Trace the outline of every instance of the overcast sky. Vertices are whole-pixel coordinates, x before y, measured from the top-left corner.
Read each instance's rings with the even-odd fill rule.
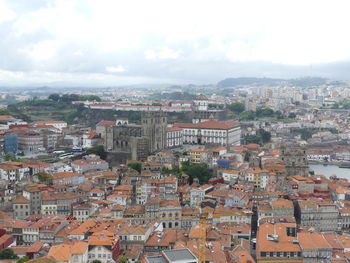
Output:
[[[252,76],[261,77],[283,77],[320,76],[337,79],[349,79],[350,39],[349,29],[350,21],[350,1],[323,0],[226,0],[207,1],[203,0],[178,0],[174,1],[156,0],[0,0],[0,84],[23,85],[38,85],[52,83],[98,86],[149,83],[214,83],[226,77]]]

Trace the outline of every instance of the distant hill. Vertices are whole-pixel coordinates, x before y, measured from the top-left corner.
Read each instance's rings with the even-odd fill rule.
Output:
[[[220,88],[234,87],[245,86],[274,86],[278,85],[299,86],[316,86],[323,85],[327,83],[327,79],[318,77],[307,77],[295,79],[286,79],[266,78],[244,77],[237,78],[228,78],[221,81],[216,84]]]

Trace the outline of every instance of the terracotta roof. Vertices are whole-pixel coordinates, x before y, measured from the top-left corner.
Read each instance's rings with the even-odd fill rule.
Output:
[[[165,247],[172,243],[175,243],[176,239],[176,230],[170,229],[164,229],[163,231],[155,232],[151,235],[145,244],[145,246],[152,246],[159,247],[157,246]]]
[[[18,196],[12,203],[16,204],[29,203],[30,203],[30,200],[29,200],[23,196]]]
[[[118,231],[118,235],[144,235],[147,231],[149,228],[148,226],[136,225],[123,225],[121,229]]]
[[[63,121],[36,121],[32,123],[36,124],[64,124],[67,122]]]
[[[113,234],[111,232],[104,230],[102,231],[93,233],[88,239],[88,241],[89,245],[100,246],[112,246],[114,242],[115,238]]]
[[[105,126],[114,125],[117,123],[114,121],[101,121],[95,126]]]
[[[293,209],[294,212],[294,208],[293,203],[291,200],[283,199],[279,199],[275,201],[272,201],[271,203],[272,209]]]
[[[303,250],[311,250],[326,249],[331,248],[331,247],[327,241],[321,233],[299,232],[301,233],[298,233],[298,238],[300,246]]]
[[[182,128],[178,127],[167,127],[166,130],[166,132],[169,132],[182,131]]]
[[[160,207],[174,206],[181,207],[179,201],[177,200],[161,200],[160,203]]]
[[[73,254],[82,254],[87,250],[88,246],[87,242],[81,241],[79,241],[73,244],[65,244],[53,245],[50,249],[48,255],[54,258],[58,261],[70,261],[71,258]]]
[[[0,115],[0,120],[11,119],[15,119],[13,116],[9,115]]]
[[[1,236],[0,239],[0,245],[3,245],[10,240],[13,239],[13,236],[8,234],[5,234]]]
[[[94,193],[104,193],[104,191],[100,189],[93,189],[89,192]]]
[[[260,252],[301,252],[301,248],[300,248],[299,244],[292,242],[297,238],[292,236],[287,236],[286,227],[296,227],[295,223],[277,223],[273,224],[269,223],[265,223],[261,225],[260,224],[257,236],[257,258],[260,259]],[[269,240],[267,236],[271,236],[274,235],[277,237],[277,241]]]
[[[96,225],[96,222],[94,221],[88,220],[90,221],[86,221],[70,232],[69,231],[69,235],[83,235],[85,234],[92,228]]]
[[[29,263],[56,263],[57,261],[56,262],[55,258],[48,256],[43,256],[45,257],[41,257],[37,258],[27,261]]]
[[[54,174],[54,177],[53,178],[55,179],[66,178],[79,176],[77,177],[84,177],[84,175],[79,173],[69,172],[62,172]]]

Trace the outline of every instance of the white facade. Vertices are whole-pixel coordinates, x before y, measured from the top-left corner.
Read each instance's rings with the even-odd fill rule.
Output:
[[[179,127],[183,129],[183,144],[218,144],[223,146],[234,145],[240,145],[241,135],[241,131],[239,123],[235,122],[226,122],[208,121],[194,124],[182,123],[174,124],[174,126]]]
[[[183,145],[183,133],[182,129],[176,128],[167,128],[166,135],[167,144],[167,148],[178,147]]]
[[[93,262],[92,261],[97,259],[103,263],[111,262],[115,262],[112,259],[112,251],[108,249],[104,246],[94,246],[88,253],[89,262]]]

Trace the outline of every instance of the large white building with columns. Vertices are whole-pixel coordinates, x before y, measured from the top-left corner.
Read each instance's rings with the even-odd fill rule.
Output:
[[[240,145],[241,135],[241,131],[239,122],[233,121],[220,122],[218,121],[209,120],[204,122],[196,123],[175,123],[173,127],[178,127],[182,129],[183,137],[183,144],[218,144],[223,146],[234,145]]]

